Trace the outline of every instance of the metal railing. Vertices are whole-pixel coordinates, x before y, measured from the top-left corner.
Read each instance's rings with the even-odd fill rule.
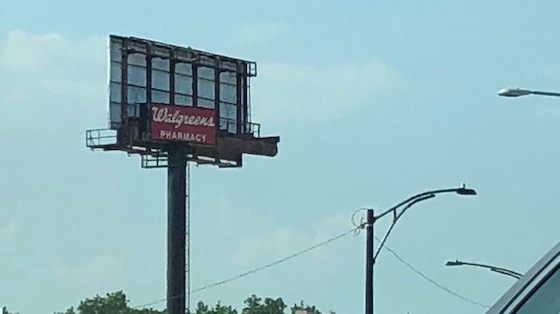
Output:
[[[238,123],[238,121],[234,119],[226,118],[220,118],[219,128],[221,131],[225,131],[230,134],[251,134],[255,137],[260,137],[260,124],[256,123],[248,122],[243,125],[243,123]],[[238,127],[241,130],[238,133]]]
[[[109,145],[113,145],[117,143],[117,131],[110,129],[95,129],[91,130],[86,130],[86,146],[90,148],[98,148]]]

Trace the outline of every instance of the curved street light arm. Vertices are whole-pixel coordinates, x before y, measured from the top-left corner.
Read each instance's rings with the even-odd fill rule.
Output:
[[[389,235],[399,219],[406,211],[409,208],[415,204],[419,202],[427,200],[435,197],[435,195],[433,194],[428,194],[417,198],[412,201],[403,208],[400,213],[397,213],[397,209],[398,207],[393,210],[394,216],[393,222],[392,223],[388,229],[380,243],[379,247],[375,253],[373,258],[374,262],[374,264],[383,247]]]
[[[560,97],[560,93],[554,92],[537,91],[531,91],[531,94],[538,95],[549,96]]]
[[[410,197],[409,198],[390,208],[374,218],[373,222],[385,216],[390,213],[393,213],[393,221],[391,225],[388,229],[386,233],[381,241],[380,246],[374,254],[373,259],[374,264],[383,247],[389,235],[394,227],[396,223],[409,208],[415,204],[419,202],[427,200],[433,198],[438,194],[445,193],[449,193],[453,192],[462,195],[476,195],[476,191],[472,189],[467,189],[464,185],[459,188],[443,189],[428,191],[420,193]],[[406,204],[406,205],[399,213],[397,209]]]
[[[489,269],[491,271],[512,277],[518,279],[522,277],[522,274],[508,269],[485,264],[468,262],[456,260],[454,261],[450,261],[446,263],[446,266],[471,266]]]
[[[412,201],[406,206],[402,209],[400,213],[396,214],[396,215],[394,218],[394,224],[406,211],[406,210],[415,204],[419,202],[427,200],[435,197],[435,195],[433,194],[429,194],[418,198]]]
[[[559,92],[537,91],[525,89],[515,88],[503,88],[498,91],[498,95],[500,96],[509,97],[518,97],[530,95],[538,95],[547,96],[560,97],[560,93]]]
[[[384,212],[374,217],[374,221],[379,219],[391,212],[393,212],[400,207],[416,199],[424,197],[433,194],[433,195],[443,193],[449,193],[454,192],[463,195],[476,195],[475,190],[469,189],[464,186],[459,188],[447,189],[442,189],[438,190],[428,191],[414,195],[394,206],[390,208]]]
[[[522,274],[521,274],[517,272],[501,268],[497,267],[499,268],[491,268],[490,270],[494,272],[509,276],[514,278],[519,279],[522,277]]]

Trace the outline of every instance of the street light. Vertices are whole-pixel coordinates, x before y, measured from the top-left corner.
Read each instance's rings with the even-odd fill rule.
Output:
[[[498,95],[500,96],[507,97],[517,97],[529,95],[540,95],[547,96],[560,97],[560,93],[556,92],[536,91],[524,89],[514,88],[503,88],[498,91]]]
[[[453,261],[449,261],[444,265],[447,266],[471,266],[489,269],[491,271],[498,273],[518,279],[522,278],[522,274],[508,269],[494,266],[486,264],[474,263],[457,260]]]
[[[393,228],[397,222],[408,209],[415,204],[435,197],[437,194],[448,193],[455,193],[459,195],[465,195],[469,196],[477,194],[475,190],[466,188],[464,184],[459,188],[453,188],[428,191],[414,195],[376,216],[375,217],[373,209],[367,209],[367,217],[365,225],[367,233],[366,244],[366,265],[365,314],[373,314],[373,303],[374,299],[373,290],[373,268],[376,260]],[[375,222],[390,213],[393,213],[393,221],[381,241],[377,252],[374,251],[374,232],[373,227]],[[398,209],[404,206],[400,211]]]

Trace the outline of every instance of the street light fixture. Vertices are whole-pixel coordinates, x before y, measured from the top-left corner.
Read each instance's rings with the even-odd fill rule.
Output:
[[[522,274],[505,268],[493,266],[492,265],[477,263],[468,262],[457,260],[453,261],[449,261],[444,265],[447,266],[471,266],[489,269],[491,271],[498,273],[518,279],[522,278]]]
[[[517,97],[529,95],[538,95],[547,96],[560,97],[560,93],[556,92],[538,91],[529,90],[525,89],[513,88],[503,88],[498,91],[498,95],[500,96],[507,97]]]
[[[376,216],[375,217],[373,209],[367,209],[367,216],[365,227],[367,232],[366,245],[366,277],[365,314],[373,314],[373,302],[374,298],[373,289],[373,268],[376,260],[393,228],[397,222],[408,209],[415,204],[435,197],[437,194],[448,193],[455,193],[459,195],[473,196],[477,194],[475,190],[466,188],[464,184],[460,188],[455,188],[435,190],[423,192],[410,197]],[[393,222],[387,230],[376,253],[374,250],[374,232],[373,227],[375,222],[390,213],[393,213]],[[400,211],[398,210],[403,206],[404,206]]]

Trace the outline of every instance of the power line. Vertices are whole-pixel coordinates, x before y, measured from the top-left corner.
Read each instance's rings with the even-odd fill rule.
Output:
[[[350,230],[322,242],[314,245],[303,250],[271,263],[254,269],[228,279],[224,280],[193,290],[192,292],[199,292],[207,289],[225,284],[252,274],[266,269],[282,263],[289,260],[306,253],[312,250],[320,247],[330,243],[339,239],[351,233],[355,232],[355,228]]]
[[[190,291],[192,293],[199,292],[211,288],[223,285],[242,278],[252,274],[272,267],[292,259],[322,246],[326,245],[352,233],[355,233],[357,228],[352,228],[351,230],[347,231],[336,236],[302,250],[278,260],[270,263],[263,266],[258,267],[235,276],[227,279],[210,284]],[[163,302],[167,300],[167,298],[163,298],[149,303],[133,307],[135,309],[153,305],[159,303]],[[182,297],[182,295],[178,295],[170,298],[177,298]]]
[[[438,283],[424,274],[409,263],[407,262],[394,251],[390,247],[386,246],[386,249],[392,254],[402,263],[433,285],[446,292],[462,300],[475,305],[485,308],[489,308],[490,306],[474,301],[461,295]],[[361,211],[365,211],[367,209],[360,209],[355,211],[351,219],[352,224],[356,227],[357,234],[366,226],[362,218],[359,225],[355,222],[355,215]],[[377,257],[381,249],[385,243],[388,235],[392,230],[395,225],[394,223],[390,226],[382,241],[376,236],[373,237],[382,245],[378,248],[378,252],[373,256]]]
[[[331,238],[290,255],[278,260],[242,273],[233,277],[210,284],[190,291],[191,293],[195,293],[215,287],[223,285],[242,278],[255,273],[272,267],[292,259],[320,247],[326,245],[352,233],[357,234],[365,225],[364,223],[360,223],[357,227]],[[440,284],[423,273],[402,258],[393,250],[389,246],[384,246],[388,251],[397,258],[397,260],[409,268],[424,279],[441,290],[471,304],[485,308],[489,308],[489,306],[475,301],[461,295]],[[168,298],[163,298],[149,303],[132,307],[135,309],[142,308],[166,301]],[[182,295],[172,296],[171,299],[182,297]],[[379,238],[375,237],[378,242],[381,242]]]
[[[485,308],[489,308],[491,306],[486,305],[470,299],[459,294],[440,284],[435,281],[424,274],[409,263],[407,262],[388,246],[384,246],[390,253],[396,257],[398,261],[405,265],[417,274],[438,288],[462,300],[481,307]],[[380,239],[377,237],[374,238],[380,242]]]

